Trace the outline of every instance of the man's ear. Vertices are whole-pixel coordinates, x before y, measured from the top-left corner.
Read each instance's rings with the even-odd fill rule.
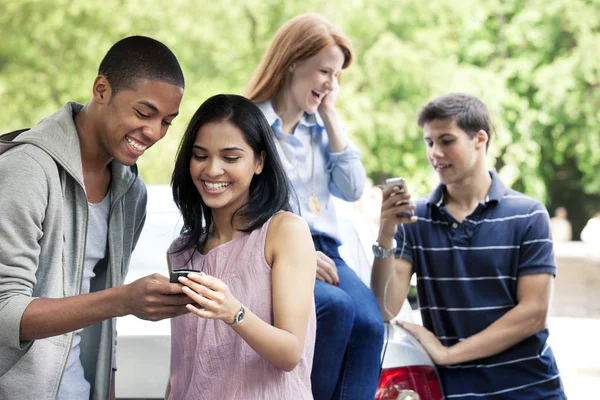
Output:
[[[262,151],[258,160],[257,161],[255,169],[255,175],[259,175],[262,171],[264,167],[264,164],[266,155],[265,151]]]
[[[110,84],[107,79],[104,75],[98,75],[95,80],[93,86],[93,100],[101,104],[106,104],[110,101],[112,93],[112,89]]]
[[[477,131],[475,135],[476,142],[476,146],[478,149],[482,147],[484,147],[485,148],[489,139],[489,135],[488,134],[485,130],[481,129],[482,130]]]

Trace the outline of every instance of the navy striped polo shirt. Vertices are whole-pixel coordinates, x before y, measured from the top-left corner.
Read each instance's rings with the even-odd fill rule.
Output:
[[[480,203],[472,214],[460,223],[449,214],[443,203],[444,185],[440,185],[428,196],[416,201],[417,222],[405,225],[406,239],[404,251],[400,254],[404,236],[400,226],[396,238],[399,250],[396,255],[410,261],[417,276],[418,299],[424,326],[435,334],[444,345],[450,346],[482,331],[517,305],[517,280],[520,275],[544,273],[556,275],[556,271],[547,210],[542,203],[518,192],[506,188],[496,173],[491,170],[492,184],[485,203]],[[545,329],[497,355],[457,365],[438,367],[446,399],[566,399],[553,353],[547,343],[549,329]]]

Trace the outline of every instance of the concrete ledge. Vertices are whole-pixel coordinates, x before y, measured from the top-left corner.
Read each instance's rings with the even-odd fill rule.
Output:
[[[568,242],[555,245],[555,257],[557,265],[557,275],[551,307],[550,316],[558,316],[580,318],[600,318],[600,249],[596,249],[582,242]]]

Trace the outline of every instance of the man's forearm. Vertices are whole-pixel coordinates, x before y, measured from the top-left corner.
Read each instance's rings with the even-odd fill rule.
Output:
[[[541,311],[534,310],[524,305],[518,305],[496,321],[486,329],[450,347],[447,365],[451,365],[470,361],[495,355],[500,353],[531,336],[544,329],[546,325],[546,314],[543,310]]]
[[[20,325],[20,341],[34,340],[58,335],[74,331],[110,318],[124,315],[124,308],[120,300],[122,287],[117,287],[89,294],[57,299],[40,298],[32,300],[23,313]]]
[[[371,275],[371,288],[377,300],[384,321],[388,321],[392,319],[399,313],[405,298],[408,292],[408,288],[403,289],[394,270],[392,256],[390,259],[376,260],[374,263]]]
[[[405,271],[397,271],[396,266],[397,260],[393,256],[382,259],[374,258],[373,267],[371,273],[371,288],[378,302],[384,321],[388,321],[392,319],[399,313],[403,303],[408,293],[410,274],[407,280]],[[393,247],[393,236],[380,234],[378,240],[379,245],[388,249]]]

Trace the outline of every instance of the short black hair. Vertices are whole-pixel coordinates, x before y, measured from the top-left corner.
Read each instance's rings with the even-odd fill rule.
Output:
[[[166,82],[182,88],[185,86],[183,73],[176,57],[166,45],[152,38],[141,36],[130,36],[119,41],[110,48],[100,64],[98,74],[106,77],[111,86],[113,95],[120,91],[133,88],[138,82],[145,79]]]
[[[420,110],[417,120],[418,124],[421,128],[427,123],[437,120],[453,120],[457,122],[458,127],[467,133],[472,139],[479,130],[484,130],[488,135],[488,141],[486,145],[486,149],[488,148],[491,140],[493,127],[489,110],[483,102],[474,96],[463,93],[451,93],[438,97],[431,101]]]
[[[177,155],[171,182],[174,200],[182,214],[184,239],[180,248],[173,250],[179,252],[194,248],[199,251],[206,242],[213,223],[211,209],[203,201],[192,179],[190,172],[190,163],[197,134],[204,124],[227,121],[240,129],[247,144],[252,148],[255,158],[259,158],[264,150],[265,156],[262,172],[254,176],[250,184],[248,201],[233,214],[232,220],[237,217],[243,218],[246,223],[241,231],[250,232],[260,227],[279,210],[291,211],[290,201],[295,195],[277,151],[273,132],[262,112],[256,104],[242,96],[229,94],[219,94],[208,99],[200,106],[191,119],[182,138]]]

